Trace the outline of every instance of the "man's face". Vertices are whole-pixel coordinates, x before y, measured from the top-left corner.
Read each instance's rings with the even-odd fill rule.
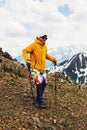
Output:
[[[48,38],[44,38],[44,40],[42,37],[42,43],[45,44],[45,43],[47,39]]]

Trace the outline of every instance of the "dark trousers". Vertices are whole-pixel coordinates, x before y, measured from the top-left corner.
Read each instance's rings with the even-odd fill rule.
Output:
[[[44,104],[43,95],[45,88],[46,85],[40,84],[39,83],[36,87],[37,95],[37,100],[39,104],[43,104],[43,102]]]

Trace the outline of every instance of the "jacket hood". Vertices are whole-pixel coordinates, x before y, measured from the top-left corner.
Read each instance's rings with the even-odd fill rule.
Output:
[[[35,42],[43,46],[44,45],[40,39],[41,38],[36,37]]]

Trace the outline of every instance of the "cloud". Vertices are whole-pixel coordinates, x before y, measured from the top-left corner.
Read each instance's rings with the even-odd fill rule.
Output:
[[[13,0],[8,0],[4,2],[3,4],[1,0],[0,2],[0,47],[1,47],[6,51],[7,51],[12,54],[13,58],[14,57],[20,54],[21,54],[22,49],[28,45],[30,43],[34,41],[35,37],[40,35],[47,34],[48,36],[47,44],[48,48],[62,46],[64,46],[72,44],[83,44],[83,45],[87,44],[87,36],[86,38],[87,30],[87,0],[72,0],[74,1],[67,0],[57,1],[59,0],[52,1],[54,0],[23,0],[19,1],[17,0],[11,1]],[[60,7],[60,12],[58,12],[58,7]],[[63,14],[63,15],[61,14],[62,12]],[[65,17],[68,16],[70,17]],[[72,12],[73,10],[73,14]]]
[[[44,2],[44,0],[31,0],[34,1]]]

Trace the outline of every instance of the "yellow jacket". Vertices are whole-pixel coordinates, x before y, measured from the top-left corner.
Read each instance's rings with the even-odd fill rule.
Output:
[[[23,48],[22,54],[25,61],[26,62],[28,60],[32,61],[31,62],[31,68],[37,69],[39,71],[43,71],[45,69],[46,65],[46,59],[51,60],[49,61],[55,62],[55,58],[47,54],[47,46],[45,44],[43,45],[39,38],[36,38],[34,43],[32,43],[27,47],[24,49]]]

